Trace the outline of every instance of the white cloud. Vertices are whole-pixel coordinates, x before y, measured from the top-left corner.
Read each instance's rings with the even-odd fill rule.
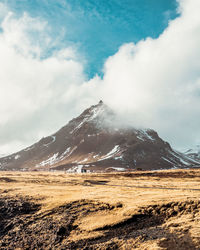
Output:
[[[50,38],[47,23],[41,20],[33,18],[25,14],[19,19],[15,18],[13,14],[9,13],[4,20],[2,24],[3,31],[0,35],[0,63],[1,67],[0,76],[0,132],[0,150],[5,151],[10,147],[12,151],[23,145],[27,145],[41,137],[54,131],[65,124],[70,117],[76,116],[78,112],[101,99],[121,114],[124,120],[134,125],[154,128],[165,139],[177,147],[187,147],[200,141],[200,132],[199,128],[200,120],[200,21],[199,13],[200,0],[179,0],[179,7],[180,17],[170,22],[168,28],[156,39],[147,38],[136,44],[132,43],[122,45],[116,54],[108,58],[104,66],[104,76],[102,80],[98,75],[86,82],[83,72],[83,65],[74,48],[69,47],[53,53],[50,57],[41,60],[41,57],[54,41]]]
[[[181,15],[177,18],[169,23],[168,27],[159,38],[155,39],[148,38],[136,44],[132,43],[123,45],[115,55],[108,58],[104,70],[104,77],[101,83],[102,87],[101,89],[103,98],[109,105],[123,114],[127,114],[125,118],[137,126],[151,127],[157,130],[163,137],[174,145],[180,148],[191,144],[196,143],[200,140],[200,132],[199,128],[200,120],[200,31],[200,19],[199,14],[200,4],[200,0],[181,0],[179,10]],[[96,85],[100,85],[98,79]]]
[[[10,142],[10,151],[16,150],[23,145],[30,143],[38,139],[41,134],[45,135],[49,132],[52,132],[60,123],[60,119],[63,124],[72,113],[68,108],[68,104],[72,101],[78,87],[84,81],[83,68],[76,55],[73,48],[68,48],[53,53],[53,55],[45,59],[41,59],[43,52],[48,47],[51,40],[48,34],[48,28],[46,23],[38,19],[32,18],[26,13],[19,19],[15,18],[14,13],[8,13],[2,23],[2,33],[0,33],[0,63],[1,67],[0,74],[0,130],[1,152],[6,154]],[[51,126],[47,123],[51,121]]]

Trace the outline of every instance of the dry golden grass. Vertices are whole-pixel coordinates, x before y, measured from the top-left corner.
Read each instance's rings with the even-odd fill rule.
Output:
[[[38,213],[46,213],[51,210],[58,207],[71,202],[83,199],[112,204],[116,208],[109,210],[101,210],[89,213],[83,216],[79,216],[74,223],[80,230],[72,230],[69,236],[65,241],[70,242],[86,239],[96,238],[105,234],[105,230],[96,230],[109,225],[114,225],[129,218],[142,207],[166,204],[170,202],[200,201],[200,170],[171,170],[169,171],[139,172],[131,173],[83,174],[66,174],[62,172],[0,172],[0,186],[1,196],[30,196],[34,200],[39,200],[42,205],[41,209]],[[166,228],[169,235],[174,234],[178,235],[179,239],[185,235],[184,232],[188,231],[195,248],[199,244],[200,228],[200,219],[198,214],[194,217],[192,211],[188,214],[183,214],[169,218],[169,219],[159,227]],[[120,249],[132,249],[134,247],[140,249],[169,249],[170,246],[175,247],[172,243],[166,239],[166,234],[158,237],[152,237],[152,239],[144,240],[137,237],[130,237],[125,241],[119,238],[112,238]],[[151,231],[156,229],[148,229],[151,235],[158,234],[158,231],[155,232]],[[123,204],[122,208],[119,204]]]

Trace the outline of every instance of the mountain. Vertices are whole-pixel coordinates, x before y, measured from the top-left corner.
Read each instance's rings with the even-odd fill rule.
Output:
[[[94,105],[87,109],[79,116],[71,121],[54,134],[47,137],[43,138],[38,142],[14,154],[4,157],[0,159],[0,170],[66,170],[69,172],[80,171],[84,169],[88,171],[111,171],[115,170],[119,171],[141,169],[160,169],[183,168],[199,165],[200,162],[172,149],[169,143],[162,140],[154,130],[150,129],[140,129],[124,126],[117,116],[107,105],[101,101],[96,105]]]
[[[200,145],[197,145],[193,147],[184,152],[184,154],[193,159],[193,160],[200,161]]]

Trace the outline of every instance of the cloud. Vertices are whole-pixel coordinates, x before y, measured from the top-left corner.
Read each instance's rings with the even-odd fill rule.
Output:
[[[137,127],[150,127],[158,131],[161,137],[170,142],[174,147],[181,148],[187,147],[200,142],[200,132],[199,128],[200,120],[200,23],[199,12],[200,0],[179,0],[179,10],[180,16],[171,22],[162,34],[156,39],[149,38],[142,40],[136,44],[132,43],[123,44],[115,55],[109,57],[105,62],[103,79],[98,75],[88,81],[83,72],[84,64],[73,47],[66,47],[59,51],[54,51],[47,57],[47,51],[51,51],[51,45],[57,43],[51,37],[48,25],[44,20],[33,18],[26,14],[19,18],[15,17],[13,13],[7,13],[2,23],[2,32],[0,36],[0,63],[1,67],[0,76],[0,149],[2,153],[15,150],[32,143],[41,137],[53,132],[60,128],[71,118],[77,115],[83,109],[101,99],[118,112],[124,121]]]
[[[44,53],[54,42],[48,33],[48,28],[47,23],[42,20],[30,17],[26,12],[22,17],[16,18],[13,13],[8,12],[1,24],[2,31],[0,35],[0,63],[1,67],[0,76],[0,132],[1,152],[5,154],[10,145],[9,152],[14,151],[36,140],[41,136],[50,133],[62,122],[64,123],[71,116],[71,110],[68,108],[73,101],[77,89],[84,80],[83,67],[73,48],[69,47],[58,51],[54,51],[49,57],[43,58]]]
[[[122,45],[117,53],[107,59],[104,68],[104,76],[102,80],[97,79],[93,79],[93,84],[101,85],[101,94],[106,102],[117,111],[121,113],[124,119],[136,126],[150,127],[156,129],[162,137],[169,141],[174,146],[181,148],[186,147],[199,142],[200,138],[200,132],[199,128],[200,120],[200,31],[200,20],[198,11],[200,7],[200,1],[196,0],[181,0],[179,7],[180,17],[170,22],[167,29],[156,39],[148,38],[137,43],[138,44],[131,43]]]

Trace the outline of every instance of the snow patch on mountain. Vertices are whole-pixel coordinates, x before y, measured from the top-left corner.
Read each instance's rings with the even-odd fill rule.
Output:
[[[32,150],[35,146],[34,145],[25,149],[24,150],[24,151],[28,151]]]
[[[83,159],[85,160],[79,161],[82,163],[86,162],[87,160],[88,162],[88,158]]]
[[[172,164],[174,164],[174,162],[173,161],[168,159],[164,157],[161,157],[162,159]]]
[[[113,149],[103,157],[97,161],[100,161],[113,157],[118,151],[119,153],[120,147],[119,145],[115,145]]]
[[[121,156],[117,156],[113,159],[117,160],[119,159],[122,160],[123,160],[123,155],[119,155]]]
[[[183,164],[187,166],[191,166],[191,165],[195,164],[199,165],[200,163],[200,159],[199,161],[188,156],[177,151],[173,149],[174,152],[170,151],[172,152],[169,153],[177,159]]]
[[[99,154],[95,155],[93,155],[93,158],[95,158],[99,157]]]
[[[194,158],[195,157],[199,157],[200,159],[200,145],[197,145],[193,147],[184,152],[184,154],[185,154]]]
[[[14,159],[16,160],[20,158],[21,157],[18,153],[17,155],[15,155]]]
[[[72,147],[68,147],[62,154],[61,156],[63,156],[63,157],[70,152],[71,148]]]
[[[44,144],[43,145],[43,146],[48,147],[48,146],[56,141],[56,136],[51,135],[53,136],[51,136],[52,140],[52,141],[48,143]]]
[[[105,110],[104,105],[99,105],[95,106],[89,110],[89,113],[85,115],[82,121],[75,126],[72,130],[71,132],[70,130],[70,134],[72,134],[80,129],[84,123],[85,124],[87,122],[91,122],[96,118],[100,116],[104,113]]]
[[[91,137],[97,136],[97,134],[90,134],[92,135],[89,134],[86,136]]]
[[[37,165],[36,164],[37,167],[49,165],[52,165],[58,161],[57,157],[59,153],[55,153],[55,154],[46,160],[43,161]]]
[[[155,138],[154,138],[150,135],[148,133],[149,130],[145,129],[147,130],[143,129],[139,129],[141,130],[138,130],[137,135],[136,137],[141,140],[143,141],[148,140],[155,141]]]

